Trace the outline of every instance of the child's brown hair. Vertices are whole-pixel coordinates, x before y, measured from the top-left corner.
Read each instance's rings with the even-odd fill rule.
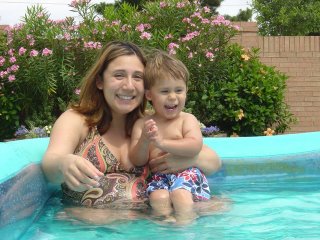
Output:
[[[145,85],[145,89],[149,90],[153,86],[155,85],[156,81],[163,80],[167,78],[171,77],[178,80],[184,80],[187,86],[189,78],[189,72],[186,66],[179,60],[173,56],[163,51],[159,50],[154,50],[153,53],[148,56],[147,63],[145,69],[144,81]]]

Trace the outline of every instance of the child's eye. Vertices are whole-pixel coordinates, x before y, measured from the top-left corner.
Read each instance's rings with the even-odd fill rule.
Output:
[[[168,90],[161,90],[161,93],[165,94],[168,93]]]

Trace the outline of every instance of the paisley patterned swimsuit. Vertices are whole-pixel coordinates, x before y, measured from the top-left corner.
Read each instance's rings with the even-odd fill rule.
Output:
[[[142,209],[148,207],[148,200],[145,193],[146,187],[146,180],[149,175],[148,167],[134,167],[128,171],[128,170],[123,169],[120,162],[115,157],[108,148],[96,128],[92,128],[83,143],[76,149],[75,154],[81,156],[89,161],[98,169],[105,174],[99,181],[100,186],[92,188],[83,192],[77,192],[72,190],[64,183],[60,186],[62,187],[63,201],[73,205],[80,205],[89,207],[100,208]]]

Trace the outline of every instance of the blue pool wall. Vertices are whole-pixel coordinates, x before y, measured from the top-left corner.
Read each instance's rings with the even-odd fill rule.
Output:
[[[224,179],[231,177],[243,177],[255,175],[282,174],[320,174],[320,132],[308,132],[310,133],[289,134],[265,137],[211,138],[204,138],[204,143],[217,152],[222,161],[222,168],[216,173],[209,177],[209,182],[211,178]],[[48,184],[44,176],[40,165],[42,157],[49,143],[49,138],[39,138],[35,139],[30,139],[5,142],[0,142],[0,236],[4,239],[17,239],[30,227],[33,222],[40,214],[46,202],[53,193],[59,190],[59,186]]]

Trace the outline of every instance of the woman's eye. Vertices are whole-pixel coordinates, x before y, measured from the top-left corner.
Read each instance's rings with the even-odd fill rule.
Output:
[[[139,80],[143,80],[143,76],[139,75],[135,76],[134,75],[134,79]]]
[[[124,77],[122,74],[115,74],[115,76],[114,74],[115,78],[120,79]]]

